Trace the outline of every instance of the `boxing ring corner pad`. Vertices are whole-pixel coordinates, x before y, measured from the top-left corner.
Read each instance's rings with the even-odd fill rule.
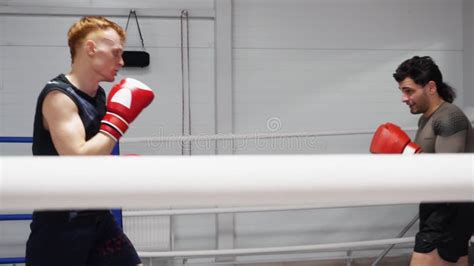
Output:
[[[423,201],[473,201],[474,189],[473,167],[474,159],[473,154],[422,154],[413,156],[399,155],[379,155],[362,154],[358,155],[258,155],[196,156],[191,157],[169,156],[116,157],[110,156],[78,157],[73,156],[55,157],[0,157],[0,210],[84,208],[124,208],[189,207],[206,205],[223,207],[273,205],[318,204],[328,207],[417,203]]]

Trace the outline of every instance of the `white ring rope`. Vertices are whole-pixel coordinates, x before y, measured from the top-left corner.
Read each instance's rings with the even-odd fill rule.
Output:
[[[169,136],[147,137],[123,137],[120,143],[166,142],[179,142],[202,141],[234,140],[245,139],[268,139],[291,138],[318,137],[344,136],[357,135],[363,135],[374,134],[376,130],[353,130],[349,131],[336,131],[314,132],[305,132],[283,133],[262,133],[240,134],[218,134],[200,135],[178,136]],[[417,127],[407,127],[402,130],[409,132],[417,130]],[[471,121],[471,124],[474,124],[474,120]]]
[[[362,135],[373,134],[376,132],[373,130],[361,130],[357,131],[338,131],[316,132],[306,132],[284,133],[264,133],[242,134],[225,134],[203,135],[177,136],[142,137],[125,137],[121,139],[121,143],[131,143],[154,142],[175,142],[198,141],[208,141],[227,140],[250,139],[268,139],[291,138],[316,137],[344,136],[349,135]],[[416,128],[407,128],[403,130],[412,131],[416,130]]]
[[[422,154],[410,156],[396,155],[249,155],[227,156],[152,156],[130,157],[102,156],[80,157],[73,156],[51,157],[0,157],[0,210],[87,208],[112,208],[119,207],[132,209],[149,208],[173,208],[215,206],[224,207],[302,205],[311,205],[329,207],[418,203],[422,201],[473,201],[473,154]]]
[[[122,216],[127,217],[152,216],[186,215],[207,214],[237,213],[265,212],[284,211],[290,211],[311,210],[315,209],[336,208],[344,208],[344,206],[328,207],[317,205],[283,205],[279,206],[268,206],[246,207],[212,208],[204,208],[182,209],[171,209],[149,210],[125,210],[122,212]],[[364,205],[359,206],[350,206],[353,207],[363,207]]]
[[[374,247],[395,244],[413,243],[415,239],[414,237],[406,237],[402,238],[396,238],[377,240],[360,241],[336,243],[324,244],[278,247],[256,248],[232,249],[210,250],[184,251],[156,252],[139,252],[139,257],[156,258],[185,258],[208,257],[228,255],[243,255],[247,256],[256,255],[275,254],[293,252],[304,252],[327,251],[334,251],[368,247]]]
[[[122,217],[135,217],[158,216],[188,215],[207,214],[245,213],[260,212],[270,212],[293,211],[313,210],[320,209],[351,208],[365,207],[368,205],[364,205],[356,206],[358,205],[346,206],[323,206],[316,204],[310,205],[290,205],[268,206],[237,207],[230,207],[224,208],[220,207],[206,208],[199,207],[193,208],[167,209],[153,209],[145,210],[141,209],[135,210],[122,210]],[[394,204],[386,205],[387,206],[391,206]]]

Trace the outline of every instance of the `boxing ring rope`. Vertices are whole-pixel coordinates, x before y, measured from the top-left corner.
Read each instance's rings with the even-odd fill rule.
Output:
[[[244,255],[248,256],[255,255],[264,255],[280,253],[306,252],[335,251],[353,250],[359,248],[375,247],[394,244],[414,243],[414,237],[406,237],[404,238],[396,238],[377,240],[360,241],[336,243],[311,245],[289,246],[262,248],[227,249],[213,250],[185,251],[155,252],[139,252],[139,256],[150,258],[189,258],[208,257],[232,255]]]
[[[202,141],[232,140],[247,139],[270,139],[291,138],[314,137],[342,136],[375,134],[375,130],[359,130],[357,131],[338,131],[316,132],[308,132],[286,133],[264,133],[242,134],[224,134],[202,135],[178,136],[169,136],[147,137],[125,137],[121,139],[121,143],[139,143],[162,142],[179,142]],[[405,131],[415,131],[417,128],[404,128]]]
[[[27,221],[32,219],[32,214],[8,214],[0,213],[0,221]],[[0,143],[32,143],[33,137],[11,136],[0,136]],[[25,258],[21,257],[17,257],[3,258],[0,257],[0,264],[12,264],[25,263]],[[115,218],[117,223],[123,228],[122,210],[118,209],[113,209],[112,212]],[[120,155],[120,149],[118,143],[114,148],[111,154],[114,155]],[[0,179],[0,192],[2,188],[2,183]],[[1,203],[1,196],[0,201]]]
[[[149,210],[133,210],[123,211],[122,215],[125,217],[154,216],[186,215],[209,214],[237,213],[265,212],[280,211],[287,211],[310,210],[315,209],[338,208],[344,208],[344,206],[332,207],[326,207],[318,205],[282,205],[280,206],[265,206],[243,207],[233,207],[223,208],[219,207],[211,208],[197,208],[171,209]],[[351,206],[354,207],[361,207],[366,205],[362,205],[360,206]]]
[[[215,156],[198,156],[200,160],[212,161],[212,163],[196,168],[196,162],[191,162],[191,173],[198,169],[200,173],[184,180],[197,179],[206,174],[207,169],[218,166],[228,171],[245,169],[249,166],[252,171],[242,171],[238,174],[230,174],[233,182],[237,181],[239,174],[247,173],[257,177],[264,173],[264,169],[271,169],[266,174],[275,173],[275,178],[278,184],[273,186],[259,186],[257,190],[246,191],[245,189],[251,188],[250,184],[254,184],[251,179],[244,179],[244,191],[253,195],[253,201],[246,202],[241,206],[235,195],[230,197],[223,197],[224,201],[220,204],[220,200],[214,201],[207,199],[212,206],[231,206],[227,208],[212,208],[193,211],[180,209],[155,211],[136,211],[126,212],[124,216],[170,215],[177,214],[211,213],[265,211],[299,209],[328,208],[333,207],[379,205],[390,204],[413,203],[424,201],[454,200],[473,201],[473,187],[472,166],[474,162],[473,157],[469,155],[435,155],[427,155],[413,157],[397,156],[374,156],[370,155],[352,156],[347,155],[343,156],[332,155],[330,160],[320,160],[323,156],[306,155],[300,156],[218,156],[225,157],[224,161],[232,160],[223,165],[219,162],[214,162]],[[54,166],[54,163],[44,162],[45,158],[3,157],[0,162],[0,185],[2,189],[0,193],[0,209],[14,209],[33,208],[38,209],[45,208],[49,209],[62,208],[66,206],[56,206],[52,202],[73,196],[74,206],[66,203],[67,207],[78,206],[78,208],[92,208],[90,203],[75,205],[81,196],[81,189],[76,190],[66,184],[60,182],[54,185],[55,189],[65,190],[56,195],[52,194],[55,200],[44,200],[51,191],[46,193],[36,190],[40,195],[41,203],[35,206],[30,205],[35,201],[33,196],[26,200],[21,195],[21,186],[39,180],[30,180],[34,173],[40,173]],[[192,136],[180,137],[136,138],[123,142],[160,141],[188,141],[211,140],[241,139],[250,138],[277,138],[323,136],[370,134],[374,131],[359,131],[357,132],[331,132],[316,133],[258,134]],[[393,239],[377,240],[383,242],[370,242],[364,241],[305,246],[298,246],[303,250],[310,250],[314,251],[332,249],[339,246],[343,249],[357,246],[396,244],[401,242],[410,244],[414,240],[406,237]],[[179,159],[175,157],[147,157],[140,158],[150,162],[140,164],[137,169],[147,169],[146,165],[154,165],[157,158],[159,167],[151,167],[150,172],[160,172],[160,168],[166,175],[170,173],[173,168],[188,168],[186,162],[184,167],[169,161]],[[116,191],[119,195],[123,193],[133,196],[140,193],[132,192],[121,185],[118,192],[116,188],[108,190],[105,196],[106,200],[100,202],[97,207],[108,206],[121,206],[131,208],[144,208],[143,204],[136,202],[129,204],[112,203],[113,195]],[[355,196],[361,193],[351,192],[348,196],[347,191],[351,190],[350,184],[354,184],[350,179],[355,179],[365,186],[363,193],[370,193],[371,197],[366,195],[362,198],[356,198],[356,205],[352,199],[348,202],[333,199],[327,196],[333,192],[341,197],[341,193],[350,198],[351,193]],[[298,199],[280,202],[268,202],[266,207],[262,207],[261,197],[255,197],[255,194],[272,192],[272,189],[291,195],[298,195]],[[86,158],[63,157],[59,158],[46,158],[47,162],[57,159],[69,161],[73,166],[80,162],[74,163],[75,159],[97,159],[103,163],[103,169],[114,169],[120,172],[124,172],[115,168],[112,164],[123,165],[120,158],[113,158],[114,164],[111,157],[98,157]],[[197,255],[173,252],[169,253],[139,253],[145,257],[205,256],[220,255],[212,251],[198,251]],[[378,182],[375,176],[387,176],[387,172],[393,177],[401,177],[402,183],[404,179],[413,186],[430,184],[430,189],[410,189],[410,185],[396,184],[398,182]],[[249,254],[267,254],[288,251],[287,247],[280,247],[286,250],[281,250],[272,248],[231,250],[228,255],[244,253]],[[156,199],[160,204],[153,203],[148,207],[156,207],[161,205],[165,207],[192,207],[195,200],[188,201],[184,200],[174,202],[171,198],[169,203],[164,203],[159,195]],[[416,175],[407,175],[407,171],[415,171],[418,167],[423,170],[432,167],[437,169],[421,176],[422,182],[412,182]],[[212,178],[208,178],[201,184],[227,179],[225,173],[220,174],[221,171],[211,171]],[[218,193],[218,189],[230,189],[233,185],[227,182],[219,182],[211,186],[217,190],[213,191],[220,197],[226,192]],[[316,189],[314,182],[309,182],[306,190],[301,185],[301,181],[308,182],[311,178],[306,170],[310,170],[316,175],[312,178],[318,179],[322,184]],[[394,198],[384,197],[380,201],[372,196],[381,196],[379,189],[383,190],[384,184],[386,189],[393,187],[398,189],[383,194],[390,194]],[[368,179],[361,178],[360,173],[350,178],[351,172],[356,173],[361,169],[370,169],[374,168]],[[175,182],[152,182],[156,187],[160,187],[164,184],[176,188],[178,183],[187,184],[187,181],[177,181],[182,179],[178,178]],[[114,171],[101,171],[97,173],[81,173],[86,176],[100,176],[108,179],[107,175],[115,175]],[[47,182],[42,182],[40,187],[48,187],[60,179],[56,176],[43,180],[43,173],[40,179]],[[305,178],[294,180],[289,176],[284,177],[280,174],[280,170],[285,170],[288,175],[291,168],[292,176],[303,174]],[[381,165],[387,165],[387,161],[390,165],[400,164],[406,171],[394,171],[393,167],[388,167],[383,172]],[[329,170],[327,165],[332,165],[335,170],[341,165],[348,165],[350,169],[345,169],[344,174]],[[201,196],[208,193],[212,193],[212,189],[207,191],[195,183],[190,183],[199,190],[194,195]],[[139,191],[145,187],[143,185],[154,178],[148,175],[145,179],[140,178]],[[295,163],[294,159],[306,161],[316,167],[305,167],[301,164]],[[441,170],[443,164],[448,165],[458,171],[450,172]],[[26,143],[32,141],[21,137],[17,139],[11,139],[12,142]],[[330,178],[320,178],[319,173],[331,175],[338,182],[331,182]],[[145,193],[145,198],[154,197],[155,193],[150,193],[151,188],[141,191]],[[31,171],[19,171],[25,164],[34,166],[34,169],[30,168]],[[12,263],[21,263],[21,258],[6,258]],[[178,195],[186,196],[189,191],[177,189]],[[82,169],[74,169],[65,164],[63,167],[75,173]],[[447,182],[441,181],[445,176],[451,176],[456,177]],[[242,167],[237,168],[225,167],[236,163]],[[309,191],[320,195],[316,197],[307,196]],[[267,164],[264,159],[274,160],[279,162]],[[10,204],[20,198],[24,199],[19,204]],[[293,167],[277,167],[283,163],[286,163]],[[138,162],[130,157],[123,162]],[[306,193],[302,198],[297,191],[299,189]],[[95,189],[92,194],[87,196],[99,197]],[[120,181],[127,181],[127,176],[120,176]],[[102,167],[97,164],[92,164],[91,169]],[[402,200],[392,199],[408,195],[404,191],[409,195]],[[175,173],[167,176],[174,178],[180,175]],[[128,176],[135,176],[129,171],[124,171]],[[103,188],[107,182],[100,182],[99,186]],[[29,177],[19,182],[20,176]],[[417,163],[407,163],[403,161],[420,161]],[[29,185],[30,191],[25,194],[36,191]],[[230,190],[233,194],[238,193],[235,188]],[[350,157],[359,158],[351,163]],[[240,165],[239,161],[230,162],[243,159],[244,164]],[[263,181],[270,181],[270,177],[266,176]],[[128,169],[134,165],[128,165],[123,169]],[[367,163],[376,158],[377,162]],[[80,178],[76,173],[72,178]],[[360,190],[362,186],[353,187]],[[29,162],[19,162],[25,159]],[[291,184],[296,181],[299,185]],[[341,189],[337,189],[339,183]],[[415,192],[419,196],[413,196]],[[437,196],[427,195],[431,193]],[[189,198],[195,198],[191,194]],[[84,185],[83,181],[78,183]],[[441,191],[443,187],[448,188]],[[433,180],[435,185],[430,183]],[[173,165],[177,167],[167,167]],[[290,186],[285,188],[285,184]],[[260,193],[258,189],[263,189]],[[202,206],[202,202],[197,205]]]
[[[168,208],[212,206],[229,207],[244,206],[313,204],[328,207],[417,203],[423,201],[473,201],[473,154],[422,154],[415,156],[391,155],[362,155],[269,155],[201,156],[186,157],[170,156],[117,157],[109,156],[77,157],[2,157],[0,161],[1,183],[0,200],[0,210],[83,208],[151,208],[164,207]],[[55,170],[59,166],[67,172]]]
[[[276,133],[263,133],[241,134],[217,134],[201,135],[179,136],[167,136],[145,137],[124,137],[121,139],[121,143],[142,143],[165,142],[180,142],[203,141],[233,140],[246,139],[270,139],[291,138],[314,137],[348,136],[355,135],[367,135],[374,134],[375,130],[349,130],[345,131],[335,131],[313,132]],[[418,127],[404,127],[403,130],[409,132],[416,131]],[[474,120],[470,120],[471,124],[474,124]]]

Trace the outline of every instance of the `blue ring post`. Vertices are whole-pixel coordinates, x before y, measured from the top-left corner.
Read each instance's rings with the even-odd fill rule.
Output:
[[[27,220],[31,220],[32,218],[32,214],[4,214],[0,215],[0,221],[12,221]]]
[[[0,143],[32,143],[33,139],[32,137],[11,137],[7,136],[1,137],[0,135]]]
[[[0,264],[21,264],[19,263],[24,264],[26,262],[25,259],[26,258],[0,258]]]

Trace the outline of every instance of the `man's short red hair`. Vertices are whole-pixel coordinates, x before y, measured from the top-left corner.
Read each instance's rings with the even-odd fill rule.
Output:
[[[115,23],[101,16],[87,16],[82,18],[71,27],[68,32],[68,44],[70,49],[71,59],[73,63],[78,46],[82,44],[87,35],[92,32],[103,31],[108,29],[112,29],[116,31],[120,37],[121,41],[125,43],[126,34],[122,27]]]

